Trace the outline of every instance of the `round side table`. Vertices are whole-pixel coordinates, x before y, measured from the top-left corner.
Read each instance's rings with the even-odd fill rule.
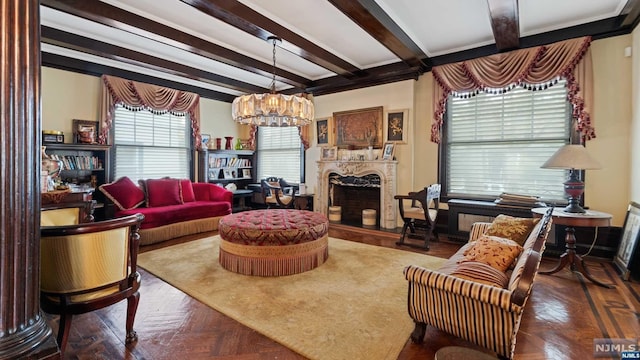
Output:
[[[576,253],[576,245],[575,231],[574,227],[593,227],[610,226],[612,215],[607,213],[592,210],[588,210],[583,213],[571,213],[563,211],[563,208],[558,207],[553,209],[552,217],[554,225],[566,225],[566,231],[565,241],[566,247],[565,253],[561,255],[560,261],[556,267],[547,271],[539,271],[540,274],[550,275],[559,271],[569,264],[571,271],[579,271],[584,277],[597,285],[607,288],[613,288],[614,286],[603,283],[593,278],[586,268],[582,257]],[[534,217],[541,217],[548,208],[534,208],[532,211]]]

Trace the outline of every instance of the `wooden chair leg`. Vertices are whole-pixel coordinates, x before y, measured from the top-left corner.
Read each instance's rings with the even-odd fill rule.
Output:
[[[57,341],[61,354],[61,358],[64,354],[70,331],[72,319],[72,314],[61,314],[60,316],[58,333],[57,336]]]
[[[127,308],[126,331],[126,338],[125,342],[128,343],[134,342],[138,340],[137,334],[134,330],[133,327],[139,301],[139,292],[136,291],[133,295],[127,298]]]
[[[424,340],[424,338],[426,331],[426,323],[416,322],[415,323],[415,327],[413,331],[410,336],[412,342],[418,344],[422,344]]]
[[[404,240],[406,235],[406,231],[408,226],[408,224],[406,221],[403,225],[400,238],[399,241],[396,242],[396,245],[402,245],[404,244]]]

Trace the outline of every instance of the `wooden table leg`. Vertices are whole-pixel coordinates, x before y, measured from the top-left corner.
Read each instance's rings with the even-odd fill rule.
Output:
[[[575,229],[572,227],[566,227],[566,237],[565,235],[566,248],[565,252],[560,256],[560,261],[556,267],[550,270],[544,271],[539,271],[540,274],[550,275],[562,270],[568,263],[570,267],[571,272],[579,271],[584,277],[597,285],[607,288],[612,288],[615,286],[611,285],[605,284],[593,278],[585,266],[584,261],[581,256],[576,253],[576,246]]]

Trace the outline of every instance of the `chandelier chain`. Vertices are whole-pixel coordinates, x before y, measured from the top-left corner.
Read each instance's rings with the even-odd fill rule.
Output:
[[[275,94],[276,90],[276,41],[278,40],[277,36],[272,38],[273,43],[272,56],[273,59],[272,72],[271,93]]]

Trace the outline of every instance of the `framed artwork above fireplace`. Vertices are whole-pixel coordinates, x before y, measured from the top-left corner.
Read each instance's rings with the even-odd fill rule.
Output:
[[[377,148],[382,147],[383,141],[383,106],[345,111],[332,113],[336,129],[336,146],[343,148],[348,148],[361,149],[370,146]]]

